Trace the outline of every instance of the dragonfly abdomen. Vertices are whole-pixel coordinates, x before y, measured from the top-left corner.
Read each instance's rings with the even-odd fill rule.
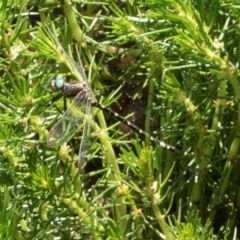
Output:
[[[153,137],[149,134],[136,126],[136,125],[131,122],[127,120],[122,116],[117,113],[110,108],[106,107],[98,102],[92,101],[91,104],[94,107],[96,107],[108,113],[113,116],[120,121],[126,125],[132,130],[137,133],[145,137],[150,139],[150,141],[161,146],[162,147],[168,150],[180,153],[180,150],[157,139]]]

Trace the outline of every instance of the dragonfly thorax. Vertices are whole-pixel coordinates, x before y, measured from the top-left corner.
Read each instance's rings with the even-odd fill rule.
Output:
[[[87,85],[83,82],[79,83],[70,83],[70,84],[66,82],[64,77],[62,76],[56,76],[56,78],[52,80],[52,83],[51,83],[53,90],[57,91],[61,91],[65,97],[76,97],[80,92],[82,98],[89,99],[91,98],[90,90],[89,90]]]

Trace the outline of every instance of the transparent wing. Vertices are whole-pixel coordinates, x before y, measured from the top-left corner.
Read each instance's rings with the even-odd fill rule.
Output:
[[[68,67],[71,72],[80,82],[84,82],[87,87],[86,91],[83,93],[79,93],[67,111],[64,115],[49,132],[48,145],[51,146],[57,147],[70,139],[76,130],[81,124],[83,127],[82,140],[81,140],[79,152],[79,158],[78,162],[79,172],[85,167],[89,154],[89,149],[91,149],[92,137],[92,127],[90,123],[92,119],[92,115],[90,103],[89,99],[96,100],[91,88],[87,80],[83,66],[78,51],[77,52],[78,60],[79,60],[78,64],[69,56],[60,43],[56,37],[56,31],[54,35],[47,25],[45,25],[48,32],[58,47],[60,51],[60,55],[64,55],[67,62],[63,61]]]
[[[51,128],[47,141],[47,146],[57,148],[65,142],[69,141],[69,140],[80,126],[85,123],[85,114],[89,111],[90,105],[88,100],[85,95],[86,93],[82,90],[75,98],[61,119]]]
[[[78,50],[77,52],[78,60],[79,62],[77,63],[70,57],[63,47],[59,41],[56,36],[56,33],[54,29],[54,34],[46,24],[45,27],[53,40],[54,40],[56,45],[58,46],[60,51],[60,56],[62,53],[65,57],[67,61],[63,61],[67,66],[71,72],[79,81],[80,82],[84,82],[87,86],[88,89],[91,90],[91,98],[95,100],[96,100],[88,81],[86,76],[85,73],[80,56]],[[75,49],[77,50],[77,48]]]
[[[92,119],[92,114],[90,111],[90,106],[87,110],[86,116],[84,120],[83,132],[79,150],[78,168],[80,173],[82,173],[85,166],[86,166],[90,151],[92,143],[92,133],[93,131],[91,123]]]

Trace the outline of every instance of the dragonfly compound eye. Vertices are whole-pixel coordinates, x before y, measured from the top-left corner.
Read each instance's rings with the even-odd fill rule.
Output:
[[[55,78],[56,79],[52,81],[52,87],[57,90],[62,90],[65,84],[65,80],[63,76],[58,76]]]

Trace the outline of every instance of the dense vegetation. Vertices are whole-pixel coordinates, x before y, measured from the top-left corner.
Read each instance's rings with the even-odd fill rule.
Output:
[[[113,1],[15,1],[1,0],[0,5],[1,46],[0,63],[0,195],[0,239],[7,239],[202,239],[239,239],[240,177],[239,171],[240,115],[239,59],[240,25],[240,9],[237,1],[151,0]],[[50,88],[51,82],[60,73],[70,82],[88,81],[92,89],[92,94],[97,101],[113,109],[156,138],[180,149],[180,154],[164,149],[138,134],[133,133],[108,114],[83,104],[76,109],[82,114],[67,114],[81,119],[74,135],[58,148],[47,145],[49,131],[62,116],[67,108],[72,109],[74,99],[64,99]],[[78,171],[79,146],[83,136],[85,145],[81,153],[87,153],[87,159],[82,170]],[[61,48],[60,43],[79,67],[77,71]],[[88,122],[90,132],[84,132],[82,126]],[[80,60],[86,73],[86,80],[81,69]]]

